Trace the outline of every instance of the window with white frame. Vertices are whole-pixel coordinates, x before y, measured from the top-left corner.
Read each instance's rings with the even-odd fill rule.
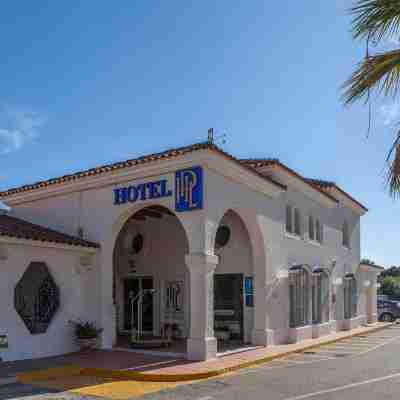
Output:
[[[303,266],[294,266],[289,271],[289,286],[290,308],[290,327],[301,327],[309,324],[309,292],[310,282],[308,270]]]
[[[315,240],[315,234],[314,219],[310,214],[308,223],[309,239],[311,240]]]
[[[325,269],[319,268],[313,271],[312,278],[312,320],[314,324],[323,323],[329,321],[329,316],[330,306],[329,301],[330,297],[329,282],[329,275]]]
[[[286,232],[291,233],[293,233],[293,225],[292,216],[293,210],[292,206],[288,205],[287,204],[286,211],[286,224],[285,226]]]
[[[355,276],[352,274],[348,274],[343,278],[344,290],[344,318],[347,319],[353,318],[357,316],[357,304],[358,300],[357,289],[357,282]]]
[[[298,208],[294,208],[294,234],[298,236],[301,236],[301,218],[300,211]]]
[[[301,214],[299,209],[290,205],[287,205],[286,210],[286,218],[285,229],[287,233],[293,234],[299,236],[301,236],[302,232],[302,229]]]
[[[320,220],[310,215],[309,218],[308,222],[308,226],[309,240],[314,241],[321,243],[323,242],[323,225],[320,221]]]
[[[350,246],[349,228],[347,221],[344,221],[343,225],[342,226],[342,245],[345,247],[349,248]]]
[[[324,242],[323,241],[323,226],[320,222],[319,219],[316,219],[315,231],[316,233],[316,241],[320,243]]]

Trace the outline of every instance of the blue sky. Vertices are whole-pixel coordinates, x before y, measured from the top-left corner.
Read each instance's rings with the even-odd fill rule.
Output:
[[[362,220],[362,255],[385,265],[400,264],[397,252],[399,201],[393,201],[384,188],[385,157],[393,136],[393,121],[400,116],[400,104],[395,101],[375,102],[373,109],[373,128],[370,137],[366,138],[368,115],[362,104],[346,109],[340,102],[340,87],[364,52],[364,44],[353,42],[350,32],[350,19],[346,12],[349,0],[323,1],[204,1],[179,2],[152,1],[87,2],[13,1],[3,5],[0,15],[1,59],[0,70],[0,189],[32,182],[109,162],[204,140],[209,127],[214,127],[217,133],[226,133],[228,140],[223,149],[239,157],[277,157],[304,175],[333,180],[371,209]]]

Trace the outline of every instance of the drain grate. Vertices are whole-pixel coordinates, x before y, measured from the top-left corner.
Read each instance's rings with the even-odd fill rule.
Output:
[[[305,354],[312,354],[310,355],[315,354],[317,353],[314,351],[306,351],[302,353]]]
[[[347,354],[340,353],[336,353],[335,352],[334,357],[340,358],[342,357],[346,357],[349,355]]]

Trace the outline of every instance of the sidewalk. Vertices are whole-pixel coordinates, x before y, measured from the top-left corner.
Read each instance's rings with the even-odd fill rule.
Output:
[[[77,377],[89,377],[102,379],[115,380],[155,382],[182,382],[209,378],[240,369],[268,362],[268,361],[295,353],[354,336],[372,332],[387,327],[391,323],[377,323],[366,327],[362,327],[349,331],[338,332],[321,338],[303,341],[299,343],[267,347],[263,347],[234,354],[223,356],[216,359],[202,362],[196,362],[169,357],[163,357],[140,354],[127,351],[112,350],[108,351],[101,350],[85,353],[77,353],[57,358],[56,367],[51,363],[52,359],[45,360],[49,369],[37,371],[31,369],[26,371],[17,373],[18,380],[25,383],[31,383]]]

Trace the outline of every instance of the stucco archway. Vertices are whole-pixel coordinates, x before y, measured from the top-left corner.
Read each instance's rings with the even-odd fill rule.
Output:
[[[244,276],[252,277],[253,286],[253,304],[251,312],[247,311],[247,327],[245,335],[246,341],[250,341],[254,344],[267,346],[265,345],[273,343],[273,338],[272,331],[268,328],[269,322],[269,314],[267,296],[270,283],[274,280],[273,272],[268,266],[268,254],[265,234],[262,228],[262,216],[258,216],[256,211],[245,209],[231,208],[222,212],[215,219],[217,222],[213,227],[210,241],[215,252],[220,258],[216,273],[224,271],[224,254],[225,250],[215,250],[216,236],[219,227],[224,225],[227,221],[231,221],[240,232],[239,237],[233,238],[238,241],[238,249],[233,245],[232,259],[234,259],[236,253],[242,255],[235,262],[235,272],[242,272]],[[247,266],[243,268],[237,264],[244,258],[248,259]],[[243,250],[242,254],[239,249]]]
[[[180,314],[182,321],[178,321],[183,338],[188,335],[190,321],[188,316],[190,308],[188,274],[185,262],[185,257],[188,252],[188,243],[186,231],[177,215],[167,207],[160,204],[155,203],[144,206],[131,207],[124,209],[112,225],[102,248],[103,269],[102,274],[102,291],[107,294],[101,299],[104,301],[102,318],[104,330],[103,335],[103,347],[108,348],[117,345],[117,336],[123,332],[127,333],[129,314],[124,292],[133,284],[135,291],[138,280],[143,287],[151,287],[154,293],[152,317],[152,324],[147,323],[147,329],[151,325],[151,335],[161,335],[164,325],[165,313],[162,307],[164,300],[167,284],[178,281],[182,283],[184,294],[180,294],[180,304],[184,307]]]

